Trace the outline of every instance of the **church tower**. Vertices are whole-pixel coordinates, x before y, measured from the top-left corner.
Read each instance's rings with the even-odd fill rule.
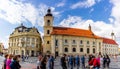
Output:
[[[51,49],[51,35],[50,35],[53,29],[53,22],[54,18],[51,12],[51,9],[49,9],[48,8],[47,13],[44,17],[44,39],[43,37],[44,42],[43,49],[43,53],[47,53],[52,51],[50,51]]]
[[[115,35],[112,30],[111,36],[114,41],[115,39]]]

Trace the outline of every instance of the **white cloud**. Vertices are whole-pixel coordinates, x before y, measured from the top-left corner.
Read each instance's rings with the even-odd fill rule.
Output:
[[[115,18],[115,25],[118,26],[119,25],[120,27],[120,1],[118,0],[110,0],[113,5],[112,12],[111,11],[111,16]]]
[[[81,1],[71,6],[72,9],[81,8],[88,8],[92,6],[96,3],[95,0],[86,0],[82,2]]]
[[[44,22],[43,17],[46,13],[47,8],[48,10],[48,6],[44,4],[40,4],[38,8],[37,8],[33,5],[30,3],[23,3],[19,1],[15,0],[0,0],[0,18],[5,20],[13,24],[25,22],[29,22],[33,24],[33,25],[37,24],[41,26],[43,26],[43,20]],[[54,15],[59,16],[59,12],[56,12],[54,7],[51,7],[53,9],[54,8],[54,10],[52,10],[53,14]]]
[[[94,10],[94,8],[90,9],[89,13],[93,12]]]
[[[68,18],[63,20],[62,22],[61,20],[60,26],[64,26],[77,28],[88,29],[89,23],[92,27],[93,34],[94,32],[95,34],[100,36],[105,37],[111,38],[111,34],[112,30],[114,31],[116,36],[119,37],[120,37],[119,33],[120,35],[119,29],[120,31],[120,27],[114,27],[114,24],[112,23],[108,24],[102,21],[96,21],[96,22],[92,20],[84,20],[80,17],[76,16],[68,16]],[[117,38],[117,41],[119,41],[120,39],[118,40]]]
[[[113,18],[109,18],[110,23],[113,23],[114,21],[114,19]]]
[[[64,0],[56,5],[58,6],[56,7],[63,7],[65,4],[65,0]]]

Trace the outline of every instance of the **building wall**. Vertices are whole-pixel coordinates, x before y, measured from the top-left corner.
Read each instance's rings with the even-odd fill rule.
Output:
[[[58,52],[59,55],[62,55],[63,53],[70,54],[77,54],[81,55],[86,54],[97,54],[101,52],[101,49],[98,47],[101,47],[102,43],[102,39],[89,38],[85,37],[71,36],[56,35],[52,35],[51,38],[51,53],[54,54],[55,54],[55,51]],[[69,49],[68,50],[68,52],[65,52],[65,48]],[[89,53],[87,53],[87,48],[89,48]],[[76,50],[74,53],[73,48],[77,49]],[[93,53],[93,49],[95,49],[95,53]],[[59,40],[57,42],[57,44],[55,40]],[[87,45],[87,40],[89,42]],[[82,49],[80,52],[81,47]],[[67,43],[66,41],[67,39]],[[81,42],[82,40],[82,44]],[[94,45],[93,43],[94,41]],[[99,44],[100,42],[100,46]],[[56,49],[55,47],[56,45]]]
[[[20,55],[27,55],[28,54],[30,56],[36,56],[40,51],[41,53],[41,45],[42,43],[40,35],[36,30],[36,29],[33,28],[32,31],[26,32],[18,32],[16,29],[13,33],[15,34],[11,34],[9,38],[9,51],[8,49],[9,54]]]
[[[102,52],[103,50],[103,54],[114,55],[119,53],[118,50],[119,49],[118,46],[119,45],[109,44],[104,43],[103,45]]]
[[[4,48],[3,44],[1,42],[0,44],[0,53],[2,53]]]
[[[120,47],[119,49],[119,56],[120,54]]]

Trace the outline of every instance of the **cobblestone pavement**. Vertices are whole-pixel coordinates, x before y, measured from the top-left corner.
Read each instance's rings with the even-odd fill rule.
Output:
[[[21,61],[20,63],[22,67],[21,69],[36,69],[36,65],[37,59],[36,57],[32,57],[30,58],[24,62]],[[111,59],[110,68],[108,69],[120,69],[120,57],[119,55],[117,63],[112,57]],[[54,65],[55,63],[55,65],[54,69],[62,69],[60,65],[60,61],[58,57],[55,61]],[[2,69],[1,66],[2,68],[2,63],[4,59],[4,58],[0,56],[0,69]],[[68,69],[70,69],[69,66]],[[73,68],[76,69],[78,68]],[[80,69],[82,69],[81,67]],[[101,69],[102,69],[102,68],[101,67]]]

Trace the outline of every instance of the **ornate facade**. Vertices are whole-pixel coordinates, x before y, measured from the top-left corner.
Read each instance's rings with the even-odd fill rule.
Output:
[[[91,27],[89,24],[88,30],[74,28],[64,27],[57,27],[53,26],[54,17],[53,16],[50,9],[48,9],[47,13],[44,17],[44,37],[43,41],[44,39],[43,53],[45,53],[49,52],[55,55],[62,55],[63,53],[70,54],[81,54],[79,55],[88,54],[97,54],[102,52],[101,49],[103,42],[102,43],[103,39],[102,38],[94,34],[91,29]]]
[[[8,51],[10,54],[21,55],[25,55],[34,56],[38,55],[41,51],[41,46],[42,42],[40,34],[37,29],[37,28],[34,27],[28,28],[24,26],[23,25],[22,23],[21,26],[20,26],[16,28],[15,29],[11,35],[10,33],[9,42],[9,46]]]

